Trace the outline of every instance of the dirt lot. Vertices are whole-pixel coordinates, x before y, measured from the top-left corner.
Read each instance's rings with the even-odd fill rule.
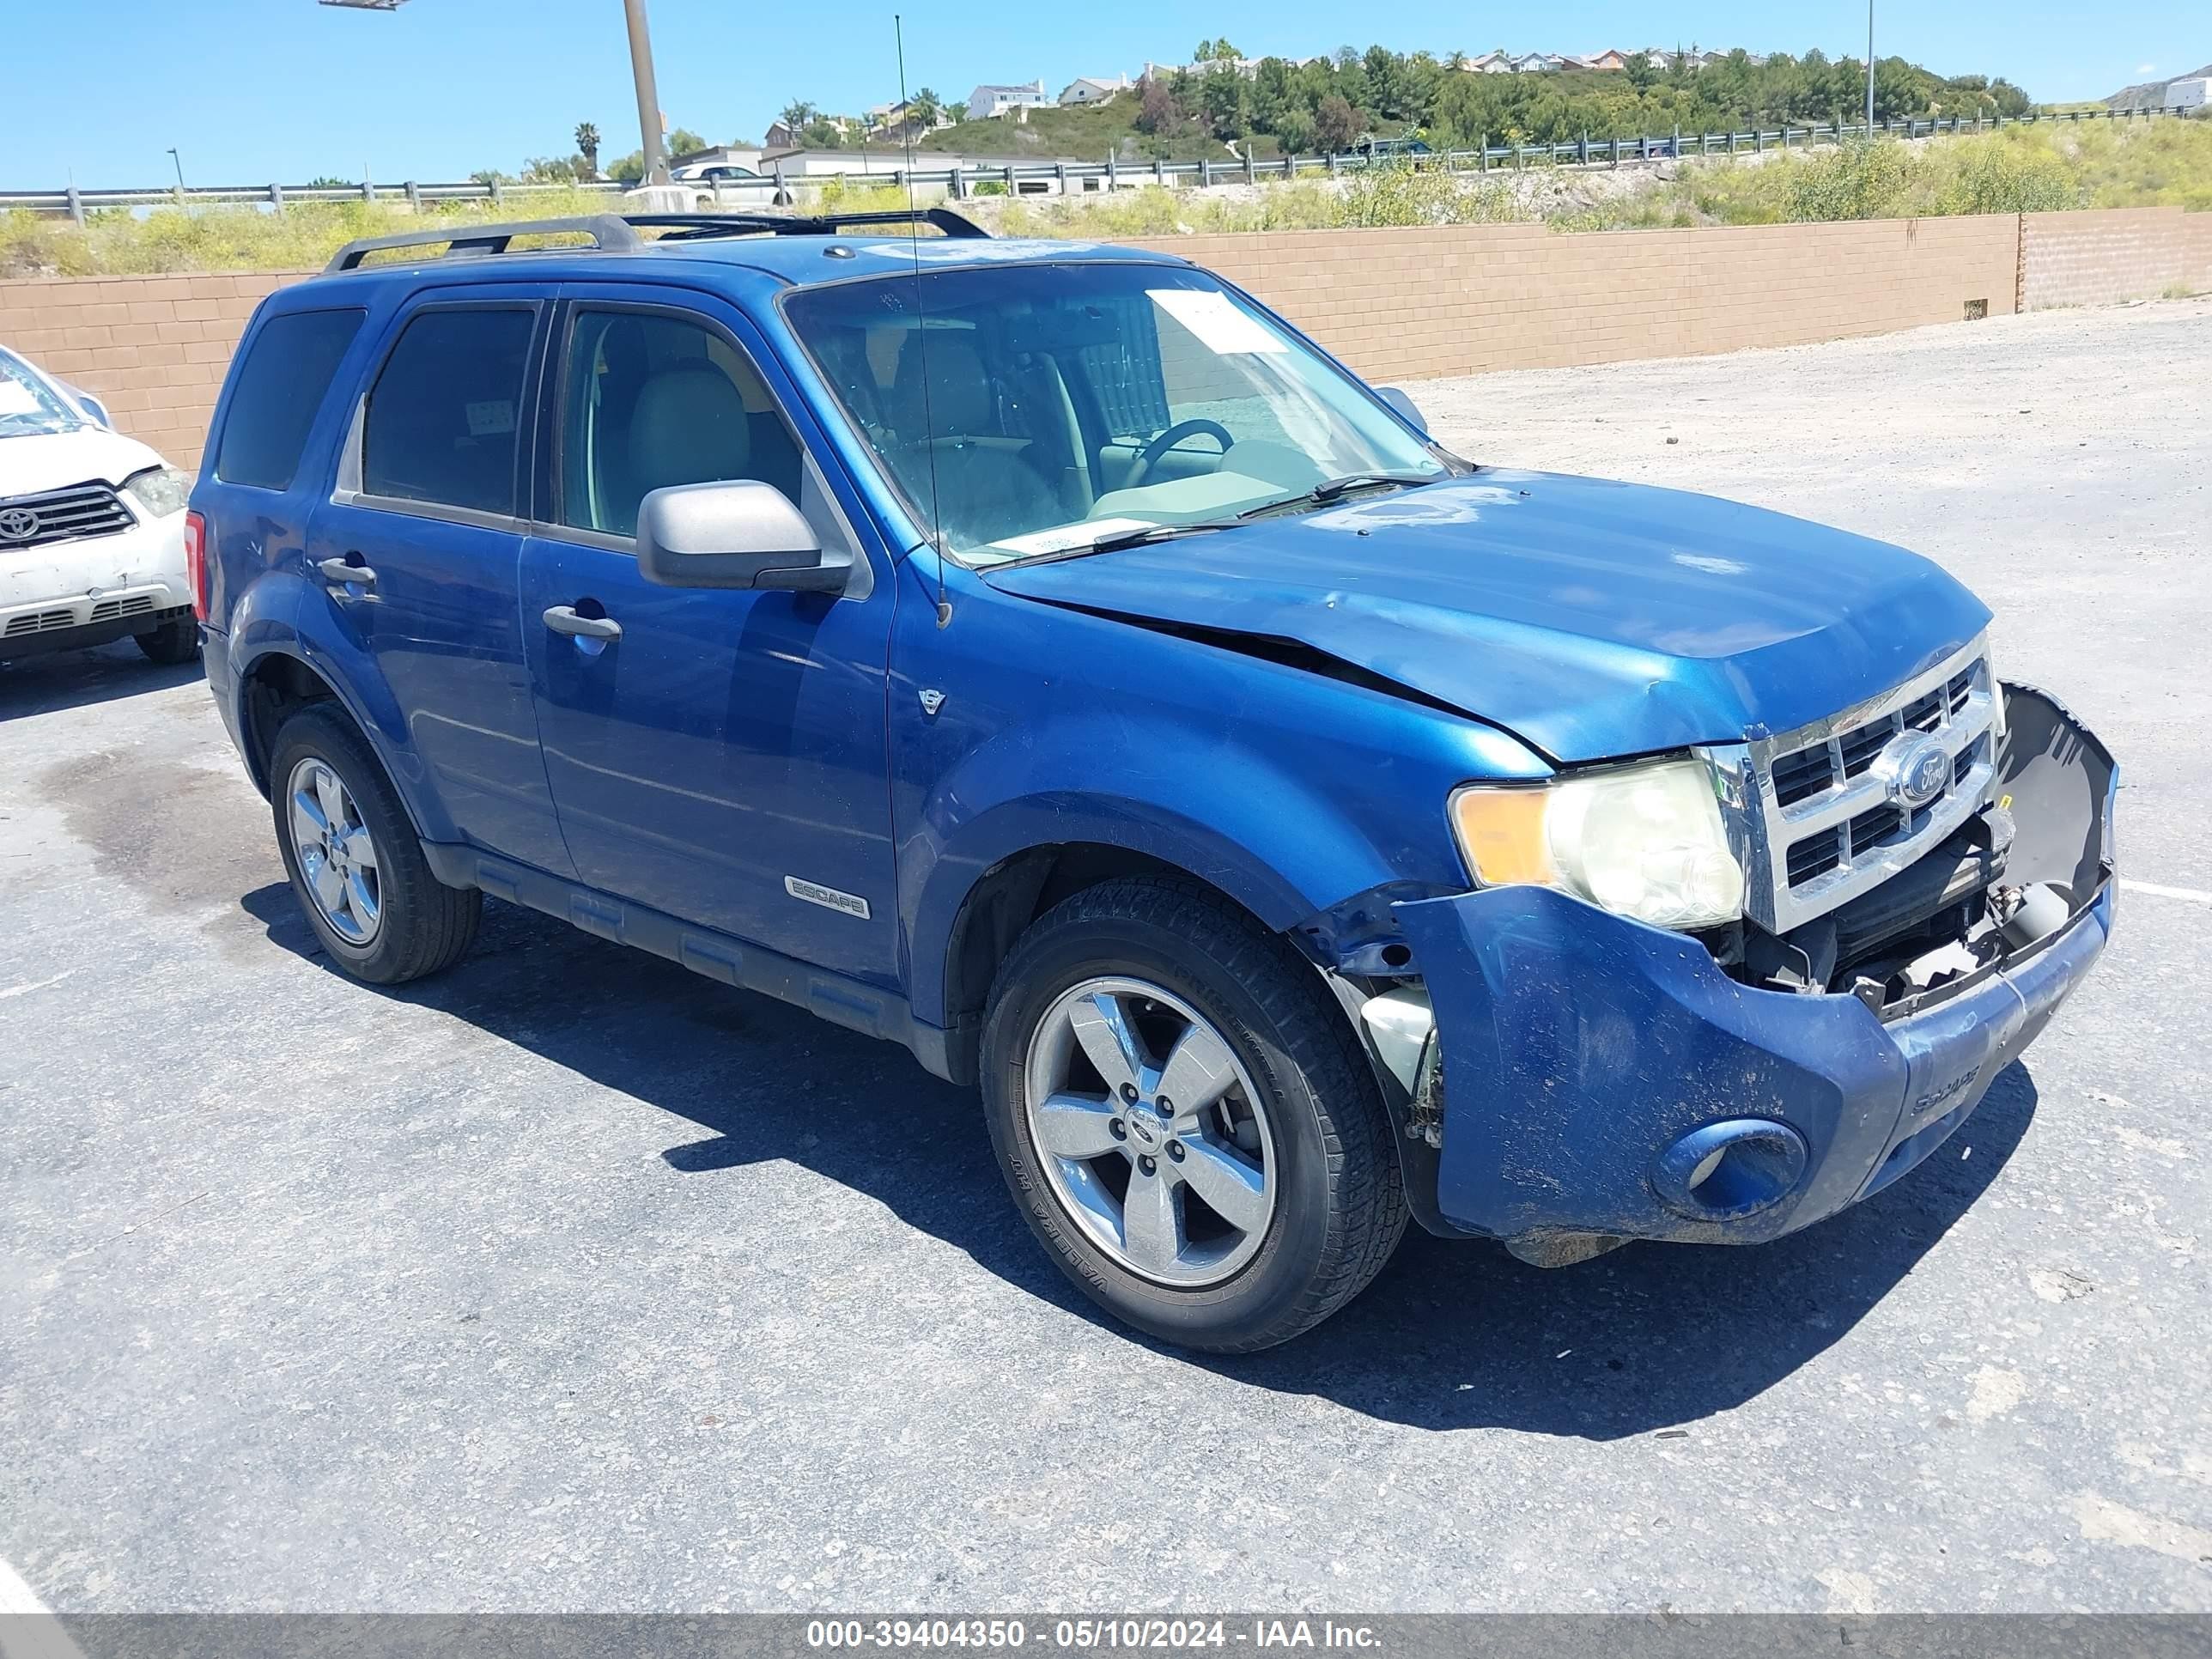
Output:
[[[446,979],[387,995],[343,981],[317,958],[283,884],[268,823],[198,682],[146,666],[128,647],[0,673],[0,1557],[58,1609],[1000,1607],[2212,1609],[2212,1299],[2207,1282],[2212,668],[2212,303],[2022,318],[1825,348],[1417,386],[1441,433],[1472,455],[1721,491],[1908,543],[1950,565],[1993,605],[1999,666],[2060,690],[2122,757],[2127,893],[2113,949],[2081,995],[1935,1163],[1836,1221],[1759,1250],[1636,1247],[1559,1273],[1415,1236],[1364,1299],[1303,1344],[1247,1360],[1200,1364],[1098,1323],[1030,1243],[1001,1188],[971,1096],[930,1080],[902,1054],[520,911],[493,906],[477,954]]]

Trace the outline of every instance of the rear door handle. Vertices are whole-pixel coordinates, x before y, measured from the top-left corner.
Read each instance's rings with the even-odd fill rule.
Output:
[[[353,585],[363,587],[374,586],[377,580],[377,574],[373,568],[340,558],[321,560],[318,568],[324,577],[331,582]]]
[[[620,623],[610,617],[595,617],[580,615],[572,606],[557,605],[548,609],[542,614],[544,623],[553,631],[568,635],[610,641],[618,639],[623,632]]]

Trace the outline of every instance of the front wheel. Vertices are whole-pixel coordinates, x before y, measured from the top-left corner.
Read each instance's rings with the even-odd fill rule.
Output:
[[[1017,945],[994,985],[983,1035],[983,1087],[991,1134],[1009,1185],[1034,1231],[1071,1279],[1115,1316],[1170,1343],[1212,1352],[1249,1352],[1279,1344],[1320,1322],[1350,1300],[1380,1271],[1402,1233],[1407,1212],[1385,1109],[1350,1026],[1311,969],[1283,941],[1195,884],[1144,878],[1109,883],[1073,896],[1036,923]]]
[[[196,660],[201,650],[197,621],[189,617],[163,623],[156,629],[132,636],[144,656],[152,663],[161,665],[181,665]]]

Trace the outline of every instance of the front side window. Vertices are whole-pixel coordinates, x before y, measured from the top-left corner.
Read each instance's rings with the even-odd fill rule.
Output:
[[[270,319],[258,332],[238,372],[216,459],[215,474],[222,482],[276,490],[289,489],[296,472],[308,432],[327,392],[337,367],[362,326],[366,313],[358,307],[295,312]]]
[[[366,495],[512,516],[517,513],[519,447],[525,373],[536,314],[528,307],[470,307],[423,311],[406,325],[369,394],[363,424],[361,489]]]
[[[714,481],[750,480],[769,483],[805,511],[798,444],[757,368],[717,332],[698,323],[660,313],[580,308],[568,339],[564,377],[561,471],[561,520],[570,526],[624,537],[634,535],[640,502],[653,489]]]
[[[1450,476],[1447,465],[1340,371],[1262,313],[1200,271],[1146,264],[979,266],[799,290],[784,301],[789,321],[830,381],[846,414],[920,520],[954,553],[980,564],[1078,549],[1134,531],[1225,526],[1249,515],[1324,499],[1349,478],[1426,483]]]

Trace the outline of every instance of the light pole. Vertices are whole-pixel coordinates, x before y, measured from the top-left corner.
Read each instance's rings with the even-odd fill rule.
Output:
[[[1869,0],[1869,18],[1867,73],[1866,120],[1869,138],[1873,136],[1875,104],[1875,0]]]
[[[623,0],[642,136],[643,173],[641,184],[657,185],[668,183],[667,169],[661,145],[661,119],[644,0]]]
[[[644,0],[623,0],[642,135],[643,184],[668,183],[666,161],[662,149],[660,110],[657,94]],[[321,4],[356,9],[392,11],[405,0],[319,0]]]
[[[165,152],[171,155],[175,169],[179,191],[180,198],[185,188],[179,150],[176,147],[171,147]]]

